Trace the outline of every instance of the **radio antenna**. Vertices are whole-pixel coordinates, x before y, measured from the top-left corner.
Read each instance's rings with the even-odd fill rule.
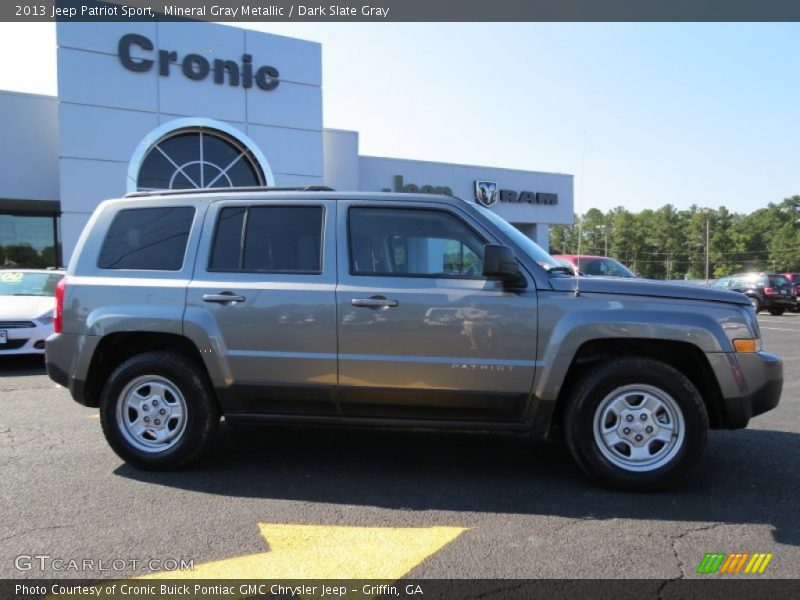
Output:
[[[576,297],[580,296],[580,264],[582,248],[582,230],[583,220],[578,209],[578,204],[582,204],[585,186],[586,172],[585,168],[586,142],[586,131],[584,127],[583,134],[581,164],[581,176],[579,200],[576,204],[575,208],[578,216],[578,239],[576,264],[575,283],[573,291]]]

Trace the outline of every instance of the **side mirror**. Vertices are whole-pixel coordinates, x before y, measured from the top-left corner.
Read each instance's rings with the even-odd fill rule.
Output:
[[[483,270],[483,276],[495,280],[499,280],[511,287],[518,287],[522,288],[527,287],[527,283],[519,268],[514,252],[510,247],[503,245],[497,245],[489,244],[484,247]]]

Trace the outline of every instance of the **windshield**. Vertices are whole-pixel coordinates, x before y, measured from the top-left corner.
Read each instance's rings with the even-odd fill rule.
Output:
[[[636,277],[633,273],[623,265],[614,259],[608,258],[580,258],[578,267],[581,273],[592,276],[626,277],[631,278]]]
[[[56,286],[63,275],[59,273],[32,273],[17,271],[2,271],[0,274],[0,296],[54,296]]]
[[[568,268],[574,271],[575,267],[569,260],[563,259],[558,259],[558,263],[563,266]]]
[[[553,268],[560,267],[559,263],[554,259],[550,255],[531,239],[501,217],[487,208],[476,204],[475,207],[518,246],[532,259],[536,261],[539,265],[548,270]]]

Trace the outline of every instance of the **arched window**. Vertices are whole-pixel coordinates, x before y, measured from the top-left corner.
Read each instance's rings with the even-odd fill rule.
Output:
[[[199,124],[198,120],[180,119],[169,123],[153,132],[140,144],[129,169],[129,191],[145,191],[171,189],[191,189],[273,185],[272,174],[261,152],[244,135],[225,124],[213,122]]]

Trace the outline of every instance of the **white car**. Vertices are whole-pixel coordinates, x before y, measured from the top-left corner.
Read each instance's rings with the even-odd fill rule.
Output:
[[[64,275],[64,271],[35,269],[17,269],[13,270],[0,270],[0,355],[45,354],[45,340],[53,331],[53,313],[55,306],[55,288]]]

